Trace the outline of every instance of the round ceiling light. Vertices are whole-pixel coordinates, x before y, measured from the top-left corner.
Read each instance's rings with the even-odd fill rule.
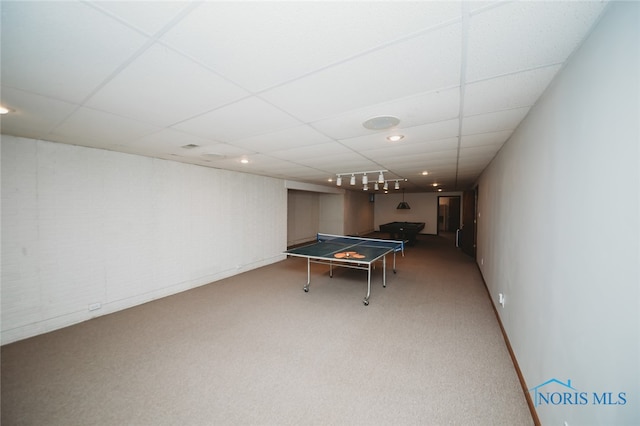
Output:
[[[377,116],[379,117],[374,117],[367,120],[363,123],[364,127],[371,130],[382,130],[391,128],[399,124],[400,120],[396,117],[390,116]]]
[[[387,139],[388,140],[392,142],[396,142],[401,140],[405,137],[402,135],[390,135],[392,136],[388,136]]]

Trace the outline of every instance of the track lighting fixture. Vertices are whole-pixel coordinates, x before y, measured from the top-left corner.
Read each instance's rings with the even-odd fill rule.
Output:
[[[368,190],[368,182],[369,184],[368,174],[372,174],[377,175],[377,182],[381,184],[385,182],[383,173],[388,170],[376,170],[374,171],[369,171],[351,172],[341,173],[337,174],[336,185],[338,186],[342,186],[342,175],[351,175],[349,183],[352,185],[356,185],[356,175],[362,175],[362,182],[364,190]]]
[[[384,173],[389,171],[387,170],[377,170],[373,171],[346,172],[337,174],[336,185],[338,186],[342,186],[342,175],[350,175],[349,184],[355,187],[357,180],[356,175],[361,175],[362,188],[365,192],[369,190],[369,180],[368,175],[371,174],[375,176],[377,175],[377,180],[373,181],[374,185],[373,187],[375,191],[378,191],[382,184],[384,191],[388,191],[389,187],[389,182],[395,182],[394,187],[396,190],[400,190],[400,181],[407,181],[407,179],[393,179],[385,180]]]

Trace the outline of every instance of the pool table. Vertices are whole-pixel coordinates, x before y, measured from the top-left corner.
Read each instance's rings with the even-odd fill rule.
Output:
[[[418,222],[392,222],[380,225],[380,232],[389,233],[391,239],[396,239],[407,240],[409,245],[414,245],[420,231],[424,229],[426,223]]]

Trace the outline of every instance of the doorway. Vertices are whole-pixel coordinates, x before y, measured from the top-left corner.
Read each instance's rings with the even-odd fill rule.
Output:
[[[456,233],[460,226],[461,208],[461,196],[438,196],[438,222],[437,235],[451,240],[455,245]]]

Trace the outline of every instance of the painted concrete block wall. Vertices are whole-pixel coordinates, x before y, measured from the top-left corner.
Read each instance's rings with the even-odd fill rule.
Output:
[[[307,191],[288,190],[288,204],[287,245],[289,246],[315,240],[316,236],[319,231],[319,194]]]
[[[640,237],[640,159],[639,155],[640,137],[640,4],[636,2],[614,2],[591,35],[558,76],[479,180],[478,262],[529,389],[553,379],[558,380],[538,390],[551,394],[569,392],[572,398],[556,398],[550,403],[535,399],[535,391],[530,392],[542,424],[597,425],[640,425]],[[499,292],[505,295],[505,307],[498,306]],[[617,225],[611,226],[610,215],[615,215]],[[563,386],[569,381],[575,390]]]
[[[2,283],[1,294],[2,344],[15,341],[202,285],[251,269],[284,259],[282,251],[286,249],[287,191],[281,180],[81,147],[13,137],[2,135]],[[100,304],[100,309],[89,311],[90,304]]]
[[[344,234],[345,224],[345,194],[323,194],[319,194],[319,232],[323,233],[339,235]]]
[[[345,196],[344,221],[344,235],[365,235],[374,231],[374,206],[369,200],[369,193],[362,191],[346,191]]]

